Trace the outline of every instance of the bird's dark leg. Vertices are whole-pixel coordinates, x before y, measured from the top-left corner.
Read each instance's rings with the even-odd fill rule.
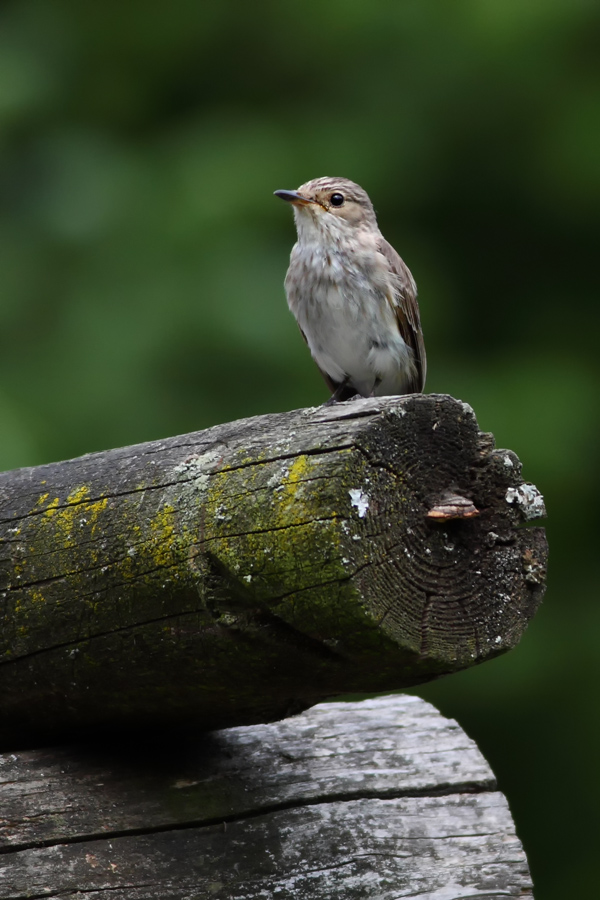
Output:
[[[375,396],[375,392],[381,382],[381,378],[377,376],[375,379],[372,390],[369,396],[373,397]]]
[[[342,382],[338,384],[334,392],[330,398],[321,405],[326,406],[330,406],[335,404],[341,401],[344,396],[346,390],[348,386],[349,380],[349,376],[347,375]]]

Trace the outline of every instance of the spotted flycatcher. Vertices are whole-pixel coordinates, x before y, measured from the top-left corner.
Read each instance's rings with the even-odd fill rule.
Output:
[[[274,194],[292,204],[298,239],[292,250],[285,285],[289,308],[296,319],[314,360],[333,393],[332,400],[346,400],[358,393],[365,397],[421,392],[425,386],[426,358],[417,300],[416,284],[407,266],[379,231],[373,206],[366,192],[356,183],[344,178],[321,177],[305,183],[295,191],[279,190]]]

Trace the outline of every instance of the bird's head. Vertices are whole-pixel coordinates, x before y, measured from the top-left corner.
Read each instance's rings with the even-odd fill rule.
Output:
[[[358,229],[370,229],[377,228],[375,213],[371,202],[366,192],[357,184],[347,179],[339,177],[321,177],[305,183],[296,190],[276,190],[275,195],[292,204],[298,233],[300,239],[305,235],[352,232]]]

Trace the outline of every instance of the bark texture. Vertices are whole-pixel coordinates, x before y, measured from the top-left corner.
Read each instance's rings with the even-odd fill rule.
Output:
[[[0,899],[84,897],[93,900],[232,900],[328,900],[332,898],[384,900],[444,900],[532,898],[528,866],[503,795],[497,792],[493,774],[472,741],[456,725],[416,696],[390,696],[356,703],[326,703],[278,724],[228,729],[177,745],[169,737],[161,744],[76,746],[0,754]]]
[[[471,407],[444,395],[415,395],[353,402],[239,421],[198,433],[0,475],[0,601],[4,609],[0,654],[0,741],[3,747],[29,745],[100,729],[186,724],[204,729],[275,720],[340,692],[374,692],[407,686],[484,661],[515,646],[542,598],[547,550],[543,529],[520,526],[544,513],[537,489],[522,482],[518,458],[510,451],[494,449],[492,436],[480,433]]]

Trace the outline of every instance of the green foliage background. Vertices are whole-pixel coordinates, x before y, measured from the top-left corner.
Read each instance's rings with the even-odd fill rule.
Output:
[[[594,895],[598,879],[600,612],[597,569],[598,215],[600,196],[600,6],[592,0],[309,0],[282,2],[111,0],[13,0],[0,8],[0,468],[24,466],[206,427],[233,418],[321,403],[328,396],[286,308],[282,283],[294,234],[290,211],[271,194],[321,174],[349,176],[365,186],[375,203],[383,232],[407,260],[418,282],[430,367],[427,390],[450,393],[473,404],[482,427],[521,456],[526,474],[547,496],[551,550],[550,590],[521,647],[505,657],[421,691],[477,739],[508,797],[535,876],[537,900]]]

